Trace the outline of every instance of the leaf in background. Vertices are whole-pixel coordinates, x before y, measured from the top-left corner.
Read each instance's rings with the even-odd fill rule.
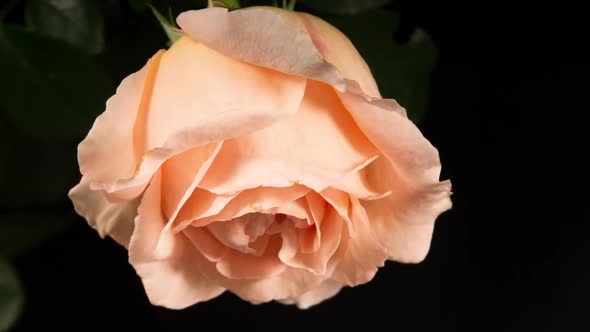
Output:
[[[393,2],[393,0],[299,0],[298,2],[310,8],[324,13],[339,14],[346,14],[351,15],[378,8]]]
[[[209,0],[208,8],[209,7],[219,7],[228,8],[229,10],[233,10],[241,8],[240,7],[240,1],[238,0]]]
[[[393,34],[399,26],[399,15],[393,12],[384,10],[377,10],[354,16],[329,16],[324,18],[348,36],[367,62],[378,84],[383,98],[393,98],[402,106],[406,108],[409,117],[416,123],[422,120],[427,108],[431,74],[437,58],[436,49],[429,36],[420,28],[415,31],[406,45],[400,45],[394,41]]]
[[[61,41],[16,27],[0,26],[0,98],[0,110],[4,111],[6,119],[23,133],[33,137],[48,138],[81,138],[89,129],[96,116],[104,111],[106,99],[114,92],[113,84],[102,69],[91,58]]]
[[[163,15],[153,6],[149,5],[154,15],[157,19],[164,30],[169,40],[169,46],[175,42],[180,38],[180,36],[171,29],[177,28],[175,21],[172,19],[171,8],[169,11],[169,18],[167,18]]]
[[[102,51],[104,47],[104,39],[103,35],[104,23],[103,13],[97,1],[93,0],[28,0],[25,13],[25,20],[27,24],[33,31],[51,36],[65,41],[92,54],[96,54]]]
[[[19,317],[24,303],[24,298],[22,286],[14,269],[8,261],[1,257],[0,258],[0,331],[8,331]]]
[[[0,255],[9,258],[13,258],[26,253],[42,244],[53,236],[65,230],[67,226],[71,225],[75,217],[71,214],[65,215],[56,211],[51,210],[46,212],[28,212],[6,213],[0,214]]]

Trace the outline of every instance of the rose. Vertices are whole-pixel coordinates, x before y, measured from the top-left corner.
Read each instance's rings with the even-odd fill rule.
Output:
[[[275,300],[305,308],[332,296],[345,285],[352,286],[368,282],[387,259],[405,262],[420,262],[428,251],[435,218],[450,207],[450,181],[439,182],[440,164],[436,149],[426,140],[395,101],[382,99],[369,69],[348,39],[336,29],[314,16],[272,8],[260,7],[229,12],[218,7],[186,12],[177,17],[184,36],[167,51],[159,51],[141,70],[125,79],[78,149],[82,181],[69,193],[76,209],[102,237],[108,235],[129,249],[129,259],[142,280],[150,301],[158,305],[177,309],[216,297],[226,289],[253,303]]]

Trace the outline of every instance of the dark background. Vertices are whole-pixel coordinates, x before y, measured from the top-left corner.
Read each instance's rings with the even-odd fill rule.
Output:
[[[388,262],[371,283],[355,288],[346,288],[336,297],[306,311],[275,303],[253,306],[229,293],[179,312],[151,306],[132,267],[128,264],[126,250],[109,239],[103,240],[80,218],[75,217],[68,202],[64,200],[59,212],[77,219],[68,228],[32,251],[17,257],[15,263],[26,290],[26,306],[14,331],[62,330],[101,331],[224,331],[231,328],[279,331],[288,328],[306,330],[324,327],[335,330],[452,331],[590,331],[590,325],[590,243],[588,239],[588,208],[587,165],[580,160],[588,151],[584,117],[588,84],[582,71],[589,59],[580,52],[589,37],[581,34],[587,14],[567,1],[540,2],[508,1],[414,1],[400,2],[394,7],[401,11],[402,24],[395,37],[402,41],[415,26],[423,27],[430,35],[438,49],[438,61],[432,75],[428,112],[420,125],[424,134],[440,151],[444,177],[453,180],[454,207],[438,219],[431,250],[426,260],[417,266]],[[118,61],[139,66],[165,41],[163,37],[132,50],[137,56],[124,56]],[[106,21],[107,38],[120,28],[121,20]],[[145,12],[128,20],[151,20]],[[153,24],[153,35],[162,36],[157,25]],[[121,65],[120,75],[124,75],[129,65]]]

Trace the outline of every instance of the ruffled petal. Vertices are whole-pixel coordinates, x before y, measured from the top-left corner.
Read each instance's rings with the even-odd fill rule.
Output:
[[[229,193],[259,186],[285,187],[298,183],[319,191],[375,158],[379,153],[359,129],[342,104],[331,87],[320,82],[308,81],[306,92],[299,111],[289,119],[257,132],[224,142],[223,147],[199,186],[215,193]]]
[[[395,181],[389,185],[394,189],[393,194],[382,199],[361,202],[368,215],[373,236],[388,253],[391,259],[403,262],[415,263],[423,260],[428,252],[436,218],[443,212],[451,208],[451,181],[436,182],[416,188],[399,185],[392,166],[386,159],[380,159],[373,166],[372,172],[383,180],[390,180]]]
[[[141,154],[138,159],[135,143],[135,129],[136,120],[146,107],[146,101],[149,96],[144,91],[149,92],[149,87],[153,85],[163,51],[160,51],[150,59],[142,69],[124,79],[118,87],[115,94],[106,102],[106,111],[97,118],[87,136],[78,146],[78,159],[81,173],[88,177],[88,182],[113,182],[118,179],[132,177],[138,164],[141,160]]]
[[[134,219],[137,214],[137,208],[139,204],[139,199],[118,203],[113,203],[107,200],[101,191],[95,191],[90,189],[90,181],[88,177],[83,177],[78,185],[71,189],[68,195],[74,205],[76,212],[87,220],[88,224],[97,231],[101,237],[109,236],[123,246],[128,247],[130,238],[134,228]]]
[[[153,304],[173,308],[183,308],[202,301],[206,301],[219,295],[223,292],[224,288],[205,278],[201,272],[200,265],[194,258],[199,254],[183,234],[164,234],[165,239],[159,239],[166,222],[162,216],[161,205],[161,189],[160,172],[157,172],[145,193],[138,209],[138,215],[135,220],[135,228],[129,246],[129,260],[141,278],[148,297]],[[158,243],[165,243],[157,248]]]

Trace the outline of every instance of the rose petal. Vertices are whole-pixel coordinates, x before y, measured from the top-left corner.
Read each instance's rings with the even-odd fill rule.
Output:
[[[296,15],[284,10],[267,8],[253,8],[229,12],[224,8],[209,8],[184,12],[178,16],[177,23],[190,37],[230,57],[286,73],[306,77],[325,82],[343,90],[345,86],[341,75],[334,67],[325,61]]]
[[[369,181],[367,172],[368,172],[369,167],[365,167],[357,171],[352,172],[329,187],[348,193],[353,196],[360,199],[365,200],[379,199],[387,196],[391,194],[391,190],[384,186],[380,186],[378,181]]]
[[[165,223],[160,206],[161,202],[161,180],[160,172],[157,172],[145,193],[138,209],[138,215],[135,220],[135,229],[129,245],[129,260],[141,278],[148,297],[153,304],[173,308],[183,308],[201,301],[206,301],[221,294],[224,289],[204,277],[195,258],[199,254],[186,238],[181,234],[167,233],[165,241],[159,238]],[[161,246],[156,250],[157,243],[165,243],[165,246]]]
[[[334,296],[341,290],[343,286],[340,282],[333,280],[326,280],[321,284],[317,287],[295,298],[291,299],[284,299],[278,301],[284,304],[295,304],[300,309],[307,309]]]
[[[191,149],[175,156],[166,161],[162,167],[162,208],[169,221],[175,219],[177,214],[192,194],[200,181],[208,169],[222,146],[222,142],[205,145]]]
[[[397,181],[396,185],[406,185],[410,187],[419,188],[424,185],[438,184],[441,167],[438,152],[422,134],[419,130],[410,120],[396,112],[390,110],[368,101],[357,95],[338,93],[340,98],[360,128],[375,145],[389,160],[393,167]]]
[[[109,99],[106,104],[106,111],[97,118],[87,136],[78,146],[78,159],[81,173],[89,177],[87,181],[112,182],[120,178],[127,178],[133,175],[140,160],[137,160],[134,141],[134,126],[139,113],[141,112],[140,105],[144,94],[144,86],[153,84],[163,50],[150,59],[142,69],[124,79],[117,89],[116,94]]]
[[[293,256],[285,254],[281,255],[282,251],[278,255],[282,262],[292,267],[305,269],[318,275],[325,275],[328,267],[328,263],[340,245],[343,225],[342,219],[334,209],[328,209],[325,217],[319,227],[321,235],[321,242],[320,247],[315,253],[308,253],[298,252]]]
[[[324,60],[335,66],[344,78],[350,80],[354,80],[365,94],[377,98],[381,97],[376,83],[367,64],[351,42],[345,35],[333,26],[321,19],[312,15],[305,13],[298,13],[281,11],[282,16],[290,15],[295,16],[304,25],[305,29],[310,35],[316,47],[321,54]],[[343,91],[337,86],[335,86],[338,90]]]
[[[288,267],[282,272],[276,275],[261,279],[246,279],[238,280],[225,277],[217,270],[216,266],[198,253],[194,258],[199,263],[207,277],[215,283],[221,285],[234,293],[242,299],[255,303],[262,303],[277,299],[290,298],[296,297],[316,287],[328,278],[325,276],[318,276],[305,270],[297,269]]]
[[[231,59],[185,37],[176,42],[162,57],[157,73],[145,121],[145,153],[141,164],[135,176],[131,178],[102,182],[98,179],[93,188],[103,190],[113,199],[129,199],[137,196],[142,192],[152,175],[164,162],[177,154],[195,147],[239,136],[259,130],[297,111],[305,89],[305,80]],[[198,98],[194,98],[194,91],[207,91]]]
[[[216,265],[217,270],[224,276],[230,279],[237,280],[241,280],[245,279],[254,280],[268,278],[279,274],[285,270],[286,266],[278,259],[277,255],[281,246],[281,238],[275,235],[270,241],[269,245],[265,253],[261,256],[246,254],[236,250],[232,250],[225,255]]]
[[[257,212],[271,209],[295,200],[309,192],[309,189],[304,186],[299,185],[295,185],[290,187],[282,188],[264,187],[256,188],[244,191],[235,196],[220,212],[214,215],[199,219],[195,218],[191,218],[181,221],[174,229],[175,233],[190,225],[194,227],[201,227],[216,221],[221,221],[233,219],[244,215],[248,213]]]
[[[349,196],[350,200],[350,209],[348,212],[357,232],[354,238],[349,239],[347,249],[338,264],[332,278],[339,282],[350,286],[354,286],[368,282],[373,278],[379,267],[382,267],[389,256],[386,251],[380,246],[371,233],[370,222],[364,209],[359,200],[355,197]]]
[[[396,184],[404,182],[399,181],[390,162],[384,159],[380,159],[373,166],[372,174],[380,174],[381,181],[391,181],[390,185],[394,190],[393,194],[382,199],[362,202],[370,221],[371,231],[374,237],[389,254],[391,259],[403,262],[418,262],[424,259],[429,249],[434,223],[439,214],[450,208],[451,185],[450,181],[437,182],[417,188],[406,187]]]
[[[200,188],[195,188],[195,189],[189,198],[182,207],[177,216],[174,226],[174,231],[178,231],[189,225],[193,220],[202,219],[219,214],[226,206],[230,202],[239,194],[217,195]]]
[[[216,239],[207,228],[203,227],[189,227],[182,231],[192,243],[198,251],[210,261],[213,262],[218,262],[231,250],[225,246]]]
[[[88,224],[97,231],[101,237],[109,236],[123,246],[128,247],[131,236],[134,226],[134,219],[137,214],[137,208],[139,204],[139,199],[120,203],[112,203],[107,200],[101,191],[95,191],[90,189],[90,182],[88,177],[82,177],[81,181],[78,185],[71,189],[68,194],[74,205],[76,212],[87,220]]]
[[[234,139],[226,141],[213,164],[199,186],[215,193],[229,193],[259,186],[284,187],[299,183],[318,191],[323,189],[376,157],[379,153],[360,130],[343,106],[331,87],[317,81],[308,81],[306,92],[299,111],[289,119],[257,132]]]

